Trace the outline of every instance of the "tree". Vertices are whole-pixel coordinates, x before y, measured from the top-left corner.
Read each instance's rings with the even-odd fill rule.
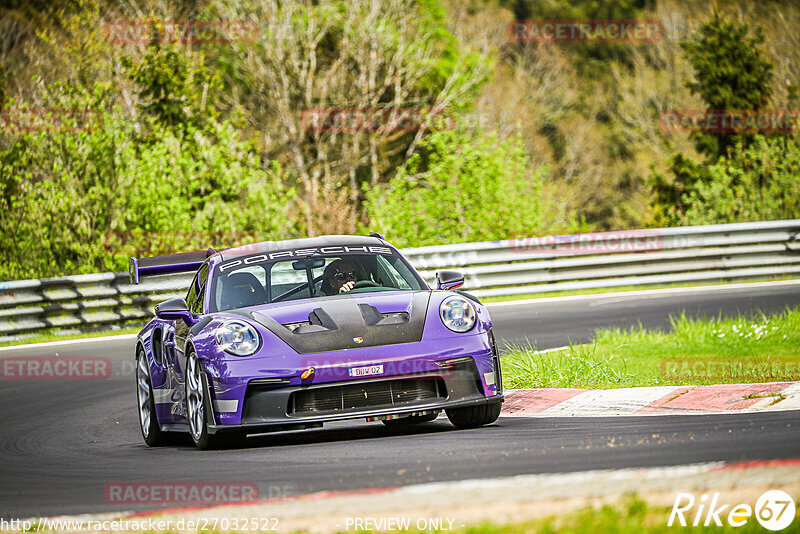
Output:
[[[98,94],[73,87],[48,87],[48,101],[51,108],[92,110],[94,119],[89,125],[73,117],[59,117],[59,121],[45,122],[35,131],[0,131],[0,234],[10,237],[0,242],[0,280],[125,269],[128,255],[151,255],[251,243],[256,241],[294,237],[299,232],[292,204],[293,190],[284,184],[285,174],[276,162],[263,163],[254,150],[229,123],[210,120],[201,129],[190,124],[170,127],[157,121],[151,125],[148,142],[143,144],[131,121],[117,108],[105,112],[97,109]]]
[[[769,102],[772,65],[765,57],[759,47],[764,41],[763,30],[757,26],[754,36],[750,36],[749,24],[731,22],[715,11],[709,20],[702,24],[699,31],[681,45],[694,70],[695,80],[687,82],[687,87],[704,100],[708,111],[740,111],[761,109]],[[655,174],[650,178],[656,197],[657,221],[663,224],[677,224],[686,221],[686,210],[689,206],[689,198],[696,208],[699,197],[695,193],[699,187],[706,187],[720,175],[709,171],[709,166],[719,163],[724,166],[730,151],[734,145],[748,146],[755,137],[751,134],[697,132],[693,134],[699,152],[705,156],[705,161],[698,163],[680,153],[673,156],[669,162],[672,177]],[[740,176],[736,173],[727,176]]]
[[[543,192],[543,180],[548,167],[532,170],[521,139],[517,135],[501,143],[494,134],[468,133],[461,129],[436,131],[420,143],[419,150],[398,172],[385,187],[376,187],[366,194],[371,229],[388,235],[397,246],[417,246],[502,239],[531,235],[554,228],[574,226],[574,222],[564,213],[554,214]]]
[[[681,44],[695,72],[695,80],[687,82],[687,86],[704,100],[708,110],[729,111],[760,110],[768,103],[771,93],[770,86],[773,66],[766,58],[760,47],[764,42],[763,28],[756,27],[754,36],[749,35],[750,29],[748,24],[728,21],[715,11],[711,19],[702,25],[697,35]],[[736,134],[720,133],[716,134],[701,134],[697,136],[698,149],[708,155],[712,161],[725,154],[728,147],[732,146],[740,138]],[[742,139],[747,144],[748,136]]]
[[[214,105],[220,85],[218,76],[210,73],[204,64],[202,56],[192,57],[173,46],[162,46],[158,44],[151,44],[137,65],[129,56],[124,57],[123,65],[129,69],[128,77],[135,82],[138,89],[139,102],[138,107],[145,116],[171,128],[188,125],[200,126],[218,115]]]
[[[693,190],[682,196],[685,207],[684,224],[715,224],[767,220],[793,219],[800,217],[800,140],[796,137],[765,137],[757,134],[748,146],[739,141],[731,150],[729,156],[706,168],[710,179],[697,183]]]
[[[226,86],[230,89],[230,102],[242,105],[259,144],[268,156],[279,158],[297,178],[307,234],[353,232],[359,217],[363,190],[385,181],[413,152],[429,129],[427,112],[459,109],[467,104],[475,89],[484,79],[487,71],[476,54],[461,53],[437,2],[403,0],[308,3],[297,0],[235,0],[216,3],[221,19],[260,21],[259,37],[253,42],[239,43],[222,51],[219,60],[227,66]],[[316,114],[344,116],[344,125],[315,127]],[[411,113],[411,128],[393,127],[390,116]],[[358,114],[377,119],[378,126],[358,127],[352,120]]]

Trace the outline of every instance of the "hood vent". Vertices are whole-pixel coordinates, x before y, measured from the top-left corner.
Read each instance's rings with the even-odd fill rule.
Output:
[[[358,304],[366,325],[371,326],[398,324],[408,323],[409,318],[409,314],[406,312],[380,313],[375,307],[368,304]]]
[[[309,320],[300,322],[284,324],[283,326],[290,330],[293,334],[302,334],[324,332],[339,329],[336,323],[327,312],[321,308],[315,308],[309,315]]]
[[[322,308],[318,308],[309,313],[309,321],[304,321],[284,324],[282,325],[295,334],[301,334],[314,333],[335,330],[339,329],[336,323]],[[409,322],[409,312],[397,312],[381,313],[375,307],[368,304],[358,304],[366,326],[376,326],[404,324]]]
[[[309,313],[308,320],[281,324],[262,312],[252,312],[252,317],[275,334],[300,354],[414,342],[421,341],[430,293],[426,290],[413,293],[408,311],[382,313],[375,307],[369,304],[356,302],[352,299],[334,299],[322,302]]]

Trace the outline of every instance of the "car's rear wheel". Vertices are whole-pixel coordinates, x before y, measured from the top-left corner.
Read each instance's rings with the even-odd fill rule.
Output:
[[[405,417],[398,419],[382,420],[382,423],[387,427],[393,429],[400,429],[419,424],[435,420],[438,416],[440,412],[435,412],[431,414],[421,415],[416,415]]]
[[[161,429],[157,419],[150,375],[150,371],[146,355],[141,345],[137,351],[137,363],[136,370],[138,408],[140,427],[145,443],[151,447],[159,446],[165,444],[167,440],[167,436]]]
[[[446,410],[446,414],[451,423],[458,428],[473,428],[493,423],[498,419],[501,409],[501,403],[496,402],[471,407],[459,408]]]
[[[207,383],[207,378],[195,353],[189,353],[187,360],[185,383],[187,417],[189,424],[191,437],[197,447],[203,450],[232,447],[240,445],[244,437],[240,432],[234,432],[215,434],[209,434],[206,416],[206,402],[211,400],[206,398],[208,390]]]

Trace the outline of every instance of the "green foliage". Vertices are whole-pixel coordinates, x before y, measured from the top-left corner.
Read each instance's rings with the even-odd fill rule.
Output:
[[[716,163],[707,167],[708,178],[697,181],[693,189],[681,196],[681,204],[685,206],[685,215],[680,219],[683,224],[711,224],[800,218],[800,140],[796,137],[773,137],[755,136],[754,142],[748,146],[738,143],[728,158],[722,158]]]
[[[24,133],[10,140],[0,154],[0,230],[5,237],[0,248],[0,278],[9,279],[125,269],[128,255],[155,254],[205,248],[210,245],[225,246],[293,235],[296,230],[287,208],[292,194],[282,183],[283,175],[277,164],[263,170],[259,158],[228,124],[211,123],[204,131],[190,126],[176,132],[166,128],[153,129],[153,143],[141,144],[130,122],[121,118],[119,110],[101,113],[100,127],[85,131],[64,125],[57,129]]]
[[[51,9],[39,13],[30,20],[40,45],[31,50],[32,56],[42,56],[58,75],[50,80],[56,83],[64,83],[91,86],[97,83],[109,84],[113,82],[113,74],[108,71],[108,59],[111,54],[110,45],[104,38],[102,13],[105,0],[68,0],[64,2],[51,3]],[[31,56],[31,62],[37,61]]]
[[[0,0],[0,10],[24,10],[34,12],[48,12],[54,7],[52,2],[48,0]],[[75,9],[79,7],[79,3],[75,0],[64,0],[58,4],[61,4],[61,9]]]
[[[210,9],[223,18],[259,20],[263,28],[254,42],[233,44],[208,55],[225,74],[225,100],[233,106],[241,106],[249,123],[251,138],[279,159],[297,180],[306,229],[311,235],[351,233],[367,218],[361,184],[367,182],[371,188],[387,182],[413,151],[422,136],[417,127],[314,129],[306,120],[309,111],[356,109],[389,117],[393,111],[424,115],[431,108],[460,112],[470,108],[491,67],[490,58],[474,51],[470,44],[458,39],[448,26],[447,12],[441,0],[397,0],[379,3],[366,0],[323,2],[252,0],[211,1]]]
[[[669,170],[672,174],[671,179],[655,172],[651,178],[655,194],[654,204],[657,212],[656,225],[665,226],[679,225],[685,213],[684,196],[694,190],[696,184],[707,182],[711,179],[708,167],[696,163],[681,153],[669,159]]]
[[[109,209],[115,186],[115,147],[125,139],[125,133],[106,121],[107,117],[101,114],[87,123],[65,115],[57,110],[85,110],[93,108],[102,94],[102,88],[91,94],[78,88],[59,86],[49,88],[46,102],[54,114],[35,124],[31,131],[0,136],[0,230],[4,237],[0,250],[0,277],[11,278],[79,271],[81,259],[91,255],[92,244],[112,216]],[[86,131],[93,123],[95,131]],[[104,125],[96,129],[98,120]]]
[[[754,37],[749,35],[750,29],[748,24],[728,21],[717,12],[701,26],[699,33],[681,44],[694,70],[696,81],[686,82],[692,92],[701,96],[709,110],[731,110],[736,111],[761,109],[768,103],[771,92],[770,86],[773,66],[766,58],[760,47],[764,42],[764,33],[762,27],[756,27]],[[697,135],[699,149],[713,159],[725,153],[727,148],[737,141],[733,134]]]
[[[140,101],[139,107],[145,115],[162,124],[173,128],[190,124],[197,126],[218,116],[213,104],[220,85],[219,75],[213,75],[202,63],[202,56],[194,63],[190,57],[171,46],[151,45],[139,63],[135,65],[130,57],[123,57],[123,65],[129,69],[129,77],[138,85]]]
[[[754,37],[749,36],[750,30],[748,23],[730,22],[715,12],[711,19],[702,25],[698,34],[681,45],[694,69],[697,79],[687,84],[691,90],[701,96],[711,110],[740,110],[759,109],[768,102],[771,92],[770,88],[772,65],[766,58],[760,47],[764,42],[763,28],[757,26]]]
[[[258,241],[287,238],[295,235],[298,229],[289,212],[293,191],[284,187],[282,170],[276,162],[263,171],[258,157],[247,144],[241,143],[235,130],[228,124],[214,124],[212,134],[192,128],[178,134],[165,129],[156,131],[153,142],[141,148],[133,164],[126,166],[120,178],[128,193],[119,207],[119,214],[112,225],[114,239],[107,243],[107,247],[113,247],[118,237],[122,243],[122,258],[126,257],[132,244],[140,255],[163,254],[178,250],[201,249],[209,246],[226,247]]]
[[[707,157],[706,163],[698,163],[680,153],[670,158],[671,179],[656,174],[650,179],[656,194],[657,222],[664,224],[691,224],[695,222],[729,222],[781,218],[786,214],[798,213],[796,204],[784,198],[796,191],[783,169],[793,167],[774,162],[757,170],[751,161],[784,157],[791,151],[795,141],[779,140],[765,141],[763,137],[745,133],[693,133],[699,151]],[[695,80],[686,85],[704,100],[709,111],[738,111],[763,109],[769,101],[772,66],[759,47],[764,41],[763,31],[759,26],[751,38],[749,24],[731,22],[715,12],[693,37],[680,44],[695,72]],[[758,140],[752,151],[747,147]]]
[[[388,188],[374,188],[367,193],[367,206],[372,219],[370,228],[391,237],[394,244],[400,246],[416,246],[501,239],[534,233],[544,225],[541,201],[542,180],[547,168],[543,167],[528,175],[529,163],[521,141],[517,136],[501,143],[494,135],[472,136],[460,130],[444,130],[433,133],[420,145],[421,154],[415,154],[390,182]]]
[[[661,109],[699,108],[697,96],[711,109],[794,108],[799,84],[794,40],[800,7],[776,2],[742,11],[743,0],[724,3],[681,49],[672,30],[655,43],[584,43],[511,45],[505,28],[513,15],[518,19],[656,19],[673,29],[693,27],[703,6],[635,0],[513,0],[456,2],[441,0],[329,0],[183,0],[155,3],[132,0],[121,5],[107,0],[0,0],[0,107],[95,111],[103,122],[90,131],[74,131],[59,121],[37,133],[0,132],[0,260],[0,278],[33,277],[122,268],[126,254],[154,254],[307,234],[350,233],[359,228],[381,230],[402,246],[526,236],[576,230],[574,210],[597,229],[797,216],[797,188],[791,179],[797,160],[795,141],[753,136],[690,136],[659,131],[656,118]],[[476,118],[497,129],[496,137],[480,130],[443,132],[429,129],[316,131],[304,124],[304,111],[323,109],[442,110],[455,120]],[[223,43],[119,43],[109,39],[107,23],[122,19],[150,21],[153,37],[166,20],[257,21],[257,32]],[[648,209],[651,191],[645,179],[657,161],[655,209]],[[728,19],[740,13],[770,29],[769,34]],[[705,159],[691,155],[695,139]],[[696,79],[685,87],[691,67]]]
[[[729,155],[718,159],[715,163],[700,165],[680,154],[671,159],[671,170],[676,178],[671,182],[659,175],[654,176],[661,223],[668,225],[714,224],[768,220],[790,219],[800,217],[800,181],[797,177],[800,172],[800,137],[754,135],[748,145],[741,140],[729,150]]]
[[[417,0],[418,20],[421,30],[430,32],[430,38],[435,44],[436,49],[429,54],[422,55],[422,61],[430,64],[430,74],[423,78],[418,89],[432,103],[432,98],[446,83],[449,77],[458,69],[467,72],[488,72],[487,67],[491,67],[491,59],[474,52],[464,43],[460,43],[448,27],[447,12],[440,0]],[[455,102],[451,104],[451,108],[467,107],[476,93],[475,89],[487,80],[485,75],[474,88]],[[418,47],[424,43],[415,43]]]

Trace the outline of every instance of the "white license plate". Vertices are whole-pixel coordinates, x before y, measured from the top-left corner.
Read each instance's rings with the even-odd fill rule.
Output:
[[[356,377],[374,375],[383,374],[384,370],[383,365],[373,365],[375,366],[356,367],[348,369],[348,375],[351,377]]]

